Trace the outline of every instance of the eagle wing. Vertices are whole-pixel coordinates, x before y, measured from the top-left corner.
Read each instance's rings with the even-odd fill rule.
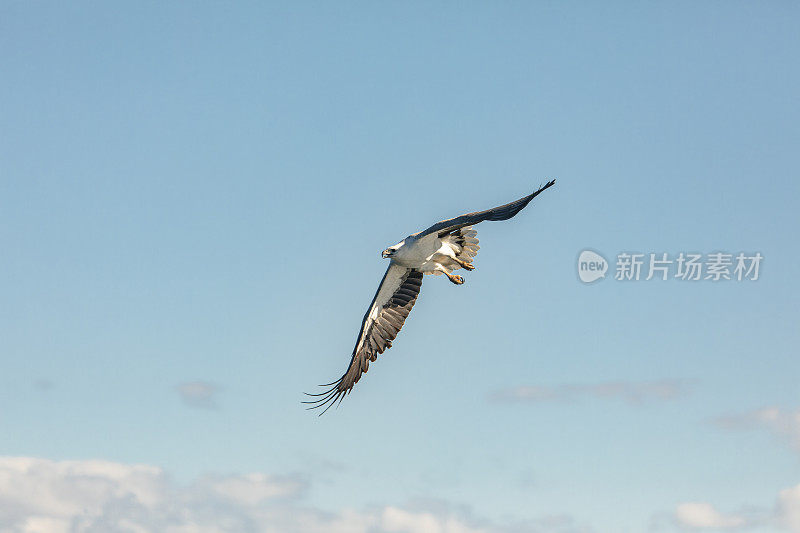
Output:
[[[528,205],[532,199],[555,183],[555,180],[551,180],[531,194],[510,203],[484,211],[470,213],[446,220],[437,223],[425,230],[414,235],[420,238],[435,233],[441,237],[457,229],[467,226],[473,225],[487,220],[492,221],[497,221],[506,220],[511,218]]]
[[[311,409],[326,406],[320,415],[327,411],[337,400],[341,401],[350,391],[368,369],[370,361],[375,361],[378,355],[388,349],[403,325],[415,303],[421,287],[423,275],[420,271],[403,267],[391,262],[372,301],[364,317],[350,363],[344,374],[336,381],[325,385],[328,389],[318,394],[308,394],[319,398],[304,403],[312,404]]]

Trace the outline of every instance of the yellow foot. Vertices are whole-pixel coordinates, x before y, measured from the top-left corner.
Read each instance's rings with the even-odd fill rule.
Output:
[[[459,266],[469,271],[475,270],[475,266],[470,263],[461,260],[457,258],[455,260]]]
[[[465,280],[464,279],[463,277],[456,275],[448,275],[448,277],[452,283],[459,285],[463,284]]]

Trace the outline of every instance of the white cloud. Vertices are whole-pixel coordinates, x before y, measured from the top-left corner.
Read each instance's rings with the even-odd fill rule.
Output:
[[[709,503],[703,502],[683,503],[677,506],[672,516],[672,523],[681,529],[691,531],[712,530],[723,531],[755,530],[762,531],[767,528],[771,531],[786,531],[792,533],[800,533],[800,484],[780,491],[777,497],[775,506],[770,509],[766,508],[747,507],[737,513],[723,513]],[[656,517],[655,524],[660,521],[660,517]]]
[[[779,523],[785,527],[790,531],[794,533],[800,533],[800,484],[793,487],[782,490],[779,494],[777,508],[777,515]]]
[[[634,404],[652,400],[665,400],[674,398],[687,392],[689,388],[685,382],[678,380],[661,380],[663,381],[643,382],[610,381],[591,384],[564,384],[552,386],[543,386],[539,385],[514,387],[501,390],[494,393],[491,398],[501,401],[532,402],[559,401],[572,401],[584,398],[619,399]]]
[[[42,459],[26,458],[0,458],[0,517],[14,519],[24,516],[30,519],[43,518],[60,518],[85,513],[96,513],[100,511],[105,501],[130,497],[148,507],[163,498],[164,484],[163,473],[157,468],[141,465],[127,465],[97,460],[56,462]]]
[[[562,533],[588,530],[577,528],[568,516],[551,523],[546,520],[510,525],[499,525],[471,516],[469,509],[431,500],[404,505],[390,505],[328,512],[301,504],[309,485],[303,476],[273,476],[261,473],[203,477],[187,485],[175,484],[161,468],[147,465],[131,465],[99,460],[64,461],[19,457],[0,457],[0,530],[4,533],[249,533],[293,532],[314,533],[494,533],[516,531]]]
[[[488,530],[470,527],[458,519],[452,516],[440,517],[428,512],[413,512],[388,505],[381,513],[381,528],[387,532],[409,532],[407,531],[434,533],[480,533]]]
[[[677,506],[675,513],[676,520],[682,526],[697,529],[728,529],[737,528],[745,525],[746,521],[744,517],[734,514],[724,514],[715,509],[711,504],[705,503],[683,503]]]
[[[253,473],[239,476],[205,478],[203,486],[221,498],[244,505],[255,506],[276,498],[289,497],[299,494],[304,487],[305,483],[299,479],[287,478],[278,478],[259,473]]]
[[[717,418],[714,422],[720,427],[727,429],[765,429],[788,442],[795,450],[800,451],[800,409],[792,410],[771,406],[753,411]]]
[[[177,390],[184,402],[191,407],[202,408],[212,408],[216,407],[215,396],[219,390],[217,386],[208,382],[196,381],[183,383],[177,386]]]

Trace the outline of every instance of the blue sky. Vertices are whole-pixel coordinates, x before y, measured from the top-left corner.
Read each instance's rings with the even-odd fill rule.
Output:
[[[127,529],[109,509],[137,475],[156,476],[165,489],[134,518],[147,530],[168,530],[155,510],[204,494],[217,514],[192,508],[184,531],[272,530],[369,531],[664,531],[697,530],[800,531],[800,364],[798,360],[798,127],[800,123],[798,6],[786,2],[628,3],[236,3],[4,3],[0,7],[0,245],[0,454],[6,478],[44,491],[73,482],[72,469],[119,486],[103,497],[92,491],[75,509],[82,523],[56,503],[16,514],[18,490],[0,486],[0,525],[12,531]],[[463,287],[429,276],[401,335],[338,409],[320,418],[301,409],[302,394],[342,374],[362,317],[386,266],[380,250],[442,218],[505,203],[530,192],[551,177],[558,182],[512,221],[477,225],[482,249]],[[603,281],[584,286],[576,277],[576,257],[589,247],[613,262],[618,252],[759,252],[765,257],[758,282]],[[530,388],[550,392],[546,399],[502,400]],[[50,473],[34,482],[25,456]],[[268,495],[254,504],[230,486]]]

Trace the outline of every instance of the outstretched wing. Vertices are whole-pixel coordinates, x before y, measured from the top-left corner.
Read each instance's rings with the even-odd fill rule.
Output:
[[[415,303],[421,287],[423,275],[420,271],[399,266],[391,262],[367,312],[364,317],[348,369],[339,380],[325,385],[331,387],[320,394],[308,394],[319,398],[305,403],[312,404],[311,409],[326,406],[320,415],[329,409],[337,400],[341,401],[359,380],[362,374],[367,372],[370,361],[375,361],[380,353],[389,348]]]
[[[511,218],[528,205],[531,200],[543,191],[555,184],[555,180],[551,180],[531,194],[513,202],[491,209],[483,211],[465,214],[454,218],[442,221],[421,232],[414,235],[420,238],[436,232],[438,237],[442,237],[448,233],[462,227],[473,225],[487,220],[492,221],[497,221],[506,220]]]

